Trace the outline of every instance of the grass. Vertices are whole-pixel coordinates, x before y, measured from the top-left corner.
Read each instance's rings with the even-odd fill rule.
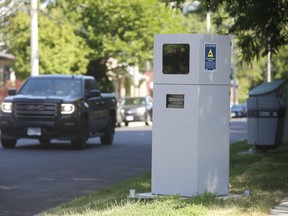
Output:
[[[236,194],[241,195],[236,197],[227,199],[219,199],[214,194],[208,193],[191,198],[183,199],[177,196],[171,196],[159,197],[153,200],[135,199],[128,198],[129,189],[135,188],[138,193],[143,193],[151,191],[151,174],[147,173],[132,179],[129,179],[111,187],[92,194],[87,195],[63,204],[42,214],[44,216],[73,216],[79,215],[83,216],[106,216],[110,215],[117,216],[141,216],[145,215],[150,216],[195,216],[208,215],[241,216],[245,215],[250,216],[267,215],[272,207],[278,204],[288,193],[288,144],[284,144],[275,149],[264,152],[258,152],[254,154],[239,154],[242,152],[247,152],[250,147],[244,141],[231,145],[230,151],[230,194]],[[248,190],[250,192],[249,196],[243,196],[243,192]]]

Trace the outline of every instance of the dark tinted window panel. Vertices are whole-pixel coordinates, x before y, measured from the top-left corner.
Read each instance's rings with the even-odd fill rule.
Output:
[[[166,108],[179,108],[183,109],[184,107],[184,95],[182,94],[167,94],[166,97]]]
[[[166,74],[188,74],[189,72],[189,65],[190,59],[189,61],[190,52],[190,48],[189,44],[164,44],[163,47],[163,54],[162,52],[163,60],[163,73]]]

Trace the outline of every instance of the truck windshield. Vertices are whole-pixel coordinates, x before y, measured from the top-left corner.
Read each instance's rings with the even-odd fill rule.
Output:
[[[72,79],[60,79],[62,78],[57,79],[53,78],[45,78],[40,79],[28,79],[19,91],[18,94],[34,95],[39,96],[48,96],[52,95],[65,96],[80,96],[81,94],[81,84],[80,80]]]

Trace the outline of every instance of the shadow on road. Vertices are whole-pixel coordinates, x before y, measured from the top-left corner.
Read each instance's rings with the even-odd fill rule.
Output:
[[[40,150],[59,151],[84,151],[86,150],[104,147],[100,142],[98,143],[87,143],[85,148],[83,149],[78,149],[72,146],[69,142],[64,142],[64,141],[62,142],[53,142],[49,144],[32,143],[28,143],[16,145],[15,149],[2,149],[5,150],[9,151],[22,150]]]

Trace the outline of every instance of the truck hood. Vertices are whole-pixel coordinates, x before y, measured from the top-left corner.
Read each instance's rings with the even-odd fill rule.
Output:
[[[53,95],[42,96],[28,95],[23,95],[19,94],[14,96],[9,96],[4,99],[5,102],[9,102],[26,101],[35,101],[56,102],[69,102],[77,100],[77,98],[76,97],[68,96],[65,97],[61,96],[62,97]]]

